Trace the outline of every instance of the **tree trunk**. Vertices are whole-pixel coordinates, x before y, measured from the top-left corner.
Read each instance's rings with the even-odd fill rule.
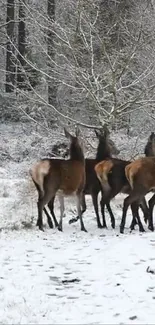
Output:
[[[49,22],[49,29],[47,35],[47,45],[48,55],[51,60],[49,58],[48,67],[48,72],[53,78],[53,80],[48,80],[48,103],[56,107],[57,92],[57,88],[54,79],[54,66],[52,62],[53,61],[55,60],[55,55],[54,40],[55,36],[52,30],[52,26],[55,20],[55,0],[48,0],[48,5],[47,10]]]
[[[14,91],[15,77],[15,70],[14,53],[15,53],[14,46],[11,44],[14,43],[14,15],[15,11],[14,4],[14,0],[7,0],[7,25],[6,29],[7,37],[6,56],[6,81],[5,88],[6,92],[12,92]]]
[[[18,52],[19,50],[17,57],[18,62],[17,75],[17,83],[19,88],[24,87],[23,82],[24,84],[25,79],[25,75],[22,68],[24,68],[25,64],[25,60],[24,60],[26,49],[26,40],[25,21],[25,11],[23,3],[24,3],[24,0],[19,0],[19,15],[18,34]]]

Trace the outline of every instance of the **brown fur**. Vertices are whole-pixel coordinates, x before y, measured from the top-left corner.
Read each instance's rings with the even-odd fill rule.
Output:
[[[110,158],[112,154],[116,154],[120,153],[113,141],[109,138],[110,133],[106,125],[104,125],[103,129],[99,131],[95,129],[95,133],[98,139],[99,140],[95,159],[86,158],[85,161],[85,168],[86,180],[84,189],[83,193],[82,208],[82,212],[83,214],[86,210],[86,204],[85,195],[91,195],[94,208],[96,215],[97,226],[100,228],[105,227],[106,227],[105,212],[102,208],[102,205],[101,207],[101,211],[103,222],[103,224],[101,224],[99,213],[98,204],[98,194],[101,190],[102,193],[102,188],[100,183],[96,175],[94,168],[96,163],[106,158]],[[111,220],[111,224],[114,229],[115,226],[115,222],[113,214],[109,203],[106,207],[110,215]],[[69,221],[70,224],[77,221],[80,217],[78,216],[73,218]],[[54,211],[54,207],[52,203],[50,210],[50,211],[53,217]],[[47,210],[45,213],[47,214]]]
[[[104,190],[103,203],[103,205],[107,203],[108,202],[119,193],[123,193],[128,194],[131,192],[131,188],[127,178],[125,174],[125,168],[132,162],[121,160],[122,159],[111,158],[109,161],[109,159],[101,162],[101,163],[96,165],[95,168],[97,174],[100,179],[102,186]],[[138,220],[139,228],[142,231],[144,231],[143,226],[142,226],[138,212],[139,203],[137,202],[133,204],[131,204],[131,206],[133,217],[132,223],[131,225],[131,229],[134,229],[135,220]],[[148,209],[144,198],[141,203],[141,207],[144,213],[144,217],[145,221],[147,220],[148,216]],[[100,174],[101,176],[102,174],[102,180],[101,178]],[[109,187],[107,185],[108,183]],[[120,231],[123,232],[123,230]]]
[[[120,229],[121,232],[123,232],[125,223],[126,213],[126,207],[131,203],[131,207],[133,215],[133,220],[131,225],[131,229],[134,229],[134,221],[136,216],[139,224],[139,228],[142,232],[144,230],[139,217],[138,210],[139,204],[144,212],[144,218],[145,222],[149,221],[149,229],[153,230],[153,225],[151,219],[154,203],[155,205],[155,194],[149,202],[149,206],[150,210],[148,208],[144,197],[146,192],[150,190],[155,187],[154,180],[155,174],[153,165],[152,160],[144,158],[140,158],[135,162],[119,160],[120,159],[111,159],[100,163],[100,171],[97,166],[95,167],[101,182],[104,187],[105,199],[103,196],[103,204],[109,201],[120,192],[125,193],[130,195],[131,193],[131,198],[124,200],[123,214]],[[153,131],[148,139],[147,143],[144,149],[145,155],[148,157],[155,155],[155,135]],[[135,189],[134,184],[137,184],[138,189]],[[139,172],[142,168],[143,172]],[[109,187],[105,185],[109,183]],[[131,168],[132,165],[135,168]],[[101,178],[101,173],[102,175],[102,181]],[[132,191],[136,191],[136,193]],[[133,196],[135,199],[134,201]]]
[[[50,162],[47,160],[42,160],[33,166],[32,167],[30,171],[30,174],[35,183],[39,186],[43,196],[44,194],[43,184],[44,182],[44,177],[48,174],[50,167]]]
[[[155,157],[144,157],[139,159],[138,159],[126,166],[125,171],[126,177],[128,180],[132,189],[128,197],[124,200],[123,213],[122,220],[121,224],[124,226],[125,219],[126,215],[126,210],[128,207],[128,205],[137,200],[141,200],[147,193],[155,189]],[[152,215],[155,202],[155,195],[153,195],[153,197],[149,200],[148,205],[149,203],[149,216],[148,218],[149,224],[148,228],[153,231],[154,230],[153,223],[153,215]]]
[[[84,187],[85,179],[85,172],[84,165],[79,161],[78,161],[54,159],[49,162],[50,163],[50,167],[48,176],[48,180],[49,188],[51,184],[51,191],[53,187],[53,179],[56,185],[57,182],[57,184],[58,190],[61,191],[64,196],[72,195],[73,193],[77,191],[77,189],[82,188]],[[45,185],[46,183],[46,178],[45,180]]]
[[[155,157],[144,157],[131,162],[127,167],[126,165],[125,172],[126,176],[133,190],[137,183],[139,186],[143,186],[146,190],[148,192],[155,188]]]
[[[83,208],[82,212],[84,213],[86,210],[86,206],[85,195],[91,195],[94,208],[96,215],[97,227],[100,228],[107,227],[106,223],[105,214],[105,210],[103,209],[101,203],[100,205],[103,223],[103,225],[101,222],[99,213],[98,202],[98,195],[101,190],[101,195],[102,197],[102,192],[103,190],[100,182],[96,175],[94,168],[97,162],[99,162],[112,156],[112,154],[116,154],[120,153],[113,141],[109,138],[110,133],[106,125],[104,125],[103,130],[98,131],[96,130],[95,129],[95,133],[98,139],[98,145],[95,159],[86,158],[85,161],[86,182],[85,184],[83,202]],[[106,205],[107,210],[109,213],[111,221],[111,224],[114,229],[115,226],[115,221],[112,210],[111,211],[110,203]],[[78,217],[70,219],[69,224],[78,220]]]
[[[30,174],[34,182],[37,183],[43,195],[44,193],[44,182],[46,187],[47,187],[46,183],[48,182],[48,185],[52,190],[53,186],[53,181],[56,183],[63,195],[68,196],[66,195],[70,195],[77,190],[84,181],[85,177],[84,169],[82,164],[80,162],[76,161],[60,159],[45,159],[47,160],[42,160],[35,165],[34,165],[30,171]]]
[[[65,128],[65,133],[66,137],[70,138],[71,142],[70,149],[70,159],[66,160],[64,159],[44,159],[38,162],[34,165],[30,171],[30,174],[37,188],[39,196],[38,203],[38,219],[37,224],[40,230],[43,230],[42,219],[42,213],[43,208],[48,218],[48,213],[46,212],[45,205],[50,203],[53,205],[55,195],[59,194],[61,215],[59,226],[58,229],[62,231],[62,220],[64,209],[63,196],[76,194],[78,200],[77,204],[78,214],[80,216],[81,230],[86,231],[83,223],[81,210],[82,194],[84,188],[85,182],[85,161],[82,148],[78,138],[79,132],[76,132],[76,136],[72,136]]]
[[[107,183],[108,181],[108,175],[110,172],[113,166],[113,164],[112,160],[108,160],[106,161],[106,160],[99,163],[95,166],[95,171],[97,176],[101,183]]]

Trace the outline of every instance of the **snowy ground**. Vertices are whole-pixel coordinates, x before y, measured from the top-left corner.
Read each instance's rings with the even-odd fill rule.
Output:
[[[118,237],[110,231],[94,231],[89,222],[89,234],[81,234],[78,230],[74,233],[73,228],[66,227],[64,234],[49,230],[45,234],[37,232],[36,230],[2,233],[0,243],[1,247],[0,262],[1,266],[0,283],[0,323],[5,324],[33,324],[127,324],[132,322],[134,324],[154,324],[155,275],[146,273],[146,269],[148,265],[155,264],[155,237],[151,233],[140,236],[137,232],[135,235],[126,235]],[[77,279],[77,282],[66,284],[62,281],[73,279]]]
[[[138,228],[130,235],[129,228],[131,220],[131,212],[129,211],[124,235],[119,235],[119,228],[123,195],[118,195],[112,202],[112,208],[115,214],[116,222],[116,227],[115,231],[111,229],[108,213],[107,216],[108,229],[97,229],[95,217],[90,197],[86,197],[88,208],[84,216],[84,222],[88,233],[81,232],[79,223],[69,225],[67,220],[76,215],[74,199],[66,199],[66,218],[64,218],[64,232],[60,233],[55,229],[49,229],[44,218],[45,232],[43,233],[36,229],[35,224],[37,215],[36,204],[37,197],[33,186],[27,174],[31,161],[28,159],[19,163],[8,161],[6,165],[3,161],[0,167],[0,263],[1,267],[0,278],[0,324],[23,324],[27,323],[32,324],[127,324],[154,324],[155,308],[155,274],[145,272],[148,266],[155,270],[155,234],[147,230],[144,234],[139,234]],[[18,145],[11,156],[17,157]],[[56,201],[56,214],[59,218],[58,204]]]
[[[87,197],[88,208],[84,218],[85,223],[88,233],[81,233],[79,223],[68,225],[68,219],[75,214],[74,201],[66,200],[66,218],[64,218],[64,232],[60,233],[56,229],[52,230],[47,228],[45,219],[45,233],[40,232],[35,228],[36,214],[35,200],[22,195],[29,187],[30,183],[21,179],[12,180],[2,179],[1,184],[1,211],[0,256],[1,271],[0,276],[0,323],[10,324],[14,323],[19,324],[51,324],[126,324],[130,323],[137,324],[154,324],[155,275],[146,272],[147,267],[155,268],[155,234],[148,231],[141,235],[137,230],[131,235],[128,228],[131,220],[131,216],[129,211],[125,235],[119,235],[119,226],[121,214],[121,207],[123,196],[119,195],[112,203],[112,208],[115,213],[117,227],[115,231],[111,229],[108,214],[108,230],[96,229],[96,222],[90,198]],[[28,225],[34,215],[34,222],[29,229]],[[56,211],[59,216],[58,206],[56,201]],[[66,280],[76,280],[66,284]]]

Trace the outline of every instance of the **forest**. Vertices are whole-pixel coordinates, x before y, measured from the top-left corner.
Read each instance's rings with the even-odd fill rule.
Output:
[[[2,0],[0,6],[1,17],[0,32],[0,74],[1,85],[0,100],[1,104],[0,112],[3,120],[16,121],[29,121],[36,120],[47,126],[59,123],[77,123],[90,128],[94,126],[99,127],[106,123],[113,128],[129,127],[138,119],[141,126],[142,120],[146,122],[155,118],[154,107],[155,100],[154,95],[155,82],[154,77],[155,64],[154,60],[155,44],[154,26],[155,20],[155,6],[153,0],[134,1],[126,0],[115,1],[111,0],[51,0],[44,1],[16,0]]]
[[[0,217],[0,324],[115,324],[119,325],[132,324],[154,324],[155,278],[155,225],[153,217],[155,198],[153,191],[155,187],[155,6],[155,0],[0,0]]]

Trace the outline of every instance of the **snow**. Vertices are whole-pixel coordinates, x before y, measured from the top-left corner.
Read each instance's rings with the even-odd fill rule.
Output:
[[[126,324],[154,324],[155,282],[155,274],[146,272],[148,267],[155,270],[155,233],[151,233],[143,222],[146,232],[140,234],[137,227],[131,234],[129,228],[131,220],[131,211],[128,212],[126,226],[124,235],[118,234],[122,211],[123,195],[119,194],[111,203],[116,221],[116,229],[112,231],[108,213],[106,215],[108,229],[97,229],[95,215],[90,196],[86,197],[87,209],[83,218],[88,233],[81,232],[79,222],[69,225],[68,222],[71,217],[76,216],[75,199],[71,198],[65,200],[64,233],[60,233],[57,229],[48,229],[45,215],[44,218],[45,232],[40,232],[36,227],[37,210],[36,206],[37,194],[33,184],[29,178],[28,171],[33,161],[45,155],[50,149],[58,135],[51,134],[50,142],[47,135],[32,132],[33,129],[23,126],[23,132],[20,125],[14,127],[0,124],[1,141],[0,145],[2,154],[0,164],[0,272],[0,324]],[[113,139],[121,150],[120,157],[129,159],[138,152],[143,152],[144,146],[147,140],[148,134],[145,138],[139,137],[137,142],[136,137],[128,138],[122,133],[114,135]],[[58,220],[60,214],[58,201],[56,199],[55,210]],[[89,152],[85,156],[94,156],[96,152]]]
[[[0,283],[0,315],[1,323],[10,324],[14,323],[19,324],[29,323],[30,324],[48,324],[52,323],[59,324],[108,324],[128,324],[131,317],[136,316],[137,318],[131,322],[138,324],[154,324],[155,276],[146,272],[146,267],[155,261],[154,252],[155,240],[153,234],[148,233],[143,235],[126,235],[117,237],[109,230],[106,235],[102,237],[101,231],[93,233],[93,229],[89,230],[89,234],[79,233],[78,228],[75,234],[73,230],[65,229],[65,232],[61,234],[54,230],[46,230],[46,233],[40,233],[36,230],[15,232],[2,232],[0,241],[1,247],[0,262],[1,266]],[[79,279],[79,282],[66,284],[61,283],[66,279]]]
[[[5,169],[2,170],[0,184],[0,199],[1,221],[0,244],[0,263],[1,267],[0,278],[0,323],[10,324],[14,323],[19,324],[61,324],[126,324],[130,323],[137,324],[154,324],[155,275],[146,272],[148,266],[155,268],[155,235],[146,228],[145,234],[140,234],[137,228],[132,234],[128,231],[131,218],[131,211],[129,211],[124,235],[119,235],[119,227],[121,215],[121,207],[123,200],[123,195],[118,195],[112,202],[112,208],[115,214],[117,226],[115,230],[111,229],[109,217],[107,213],[108,229],[97,229],[95,216],[91,202],[91,198],[87,195],[87,210],[84,216],[84,223],[89,233],[81,233],[79,222],[69,226],[68,222],[71,217],[76,214],[74,199],[65,199],[66,213],[64,220],[64,233],[59,232],[55,229],[49,229],[44,216],[45,232],[40,232],[35,225],[37,215],[35,190],[28,179],[5,179]],[[56,202],[56,214],[59,218],[58,202]],[[31,228],[24,226],[23,221],[31,224]]]

